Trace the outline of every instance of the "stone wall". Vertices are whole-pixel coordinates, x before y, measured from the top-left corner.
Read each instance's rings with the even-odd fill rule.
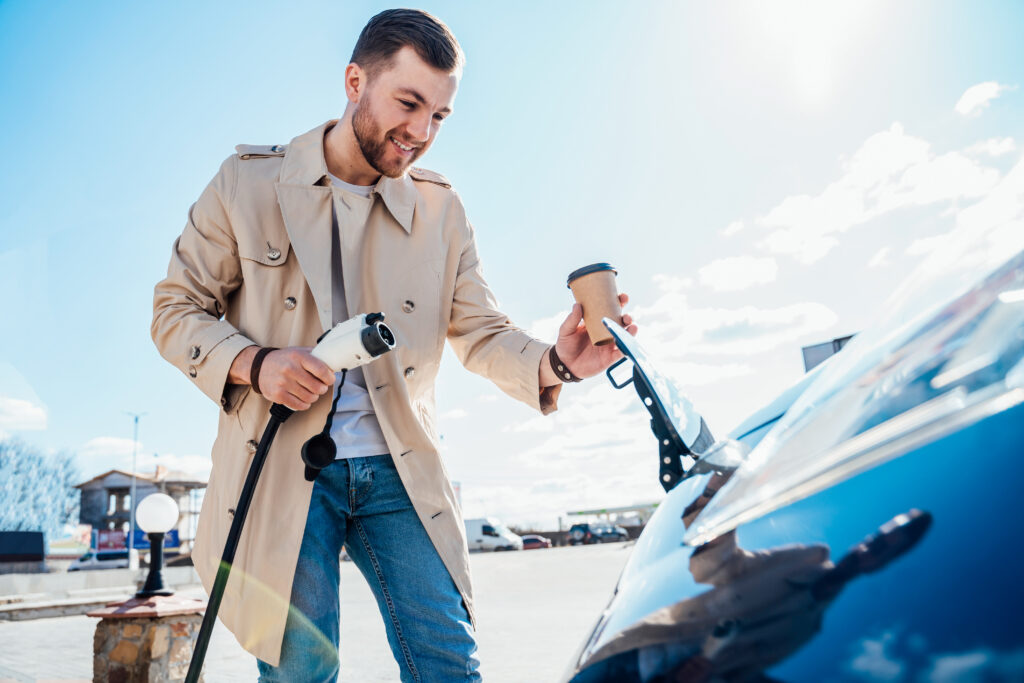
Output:
[[[168,681],[184,681],[203,617],[199,613],[155,618],[102,619],[97,626],[94,637],[94,682],[125,683],[154,683]]]

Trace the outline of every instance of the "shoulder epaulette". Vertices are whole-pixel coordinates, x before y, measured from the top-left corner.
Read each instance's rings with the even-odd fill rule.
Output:
[[[409,175],[413,180],[429,182],[442,186],[449,189],[452,187],[450,182],[442,175],[433,171],[416,167],[409,169]]]
[[[240,159],[244,160],[260,158],[275,157],[284,157],[288,145],[254,145],[240,144],[235,147]]]

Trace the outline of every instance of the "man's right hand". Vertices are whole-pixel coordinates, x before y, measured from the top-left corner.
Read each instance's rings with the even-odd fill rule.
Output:
[[[270,401],[281,404],[295,411],[306,411],[319,397],[326,393],[335,380],[335,374],[325,363],[310,354],[311,347],[290,347],[273,351],[264,357],[259,374],[259,390]],[[260,347],[250,346],[237,355],[230,368],[228,381],[233,384],[249,385],[252,361]]]

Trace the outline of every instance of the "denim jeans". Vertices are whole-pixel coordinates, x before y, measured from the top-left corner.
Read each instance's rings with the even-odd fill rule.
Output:
[[[315,481],[295,575],[279,667],[258,661],[261,682],[314,683],[337,680],[339,669],[339,557],[343,544],[372,589],[385,625],[388,641],[401,673],[401,681],[479,681],[476,639],[461,596],[414,510],[389,454],[337,460],[321,471]]]

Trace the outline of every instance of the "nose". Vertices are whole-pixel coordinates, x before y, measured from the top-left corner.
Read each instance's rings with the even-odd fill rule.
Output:
[[[427,112],[424,114],[418,114],[412,117],[407,127],[408,134],[413,138],[415,142],[422,144],[429,141],[433,119],[431,112]]]

